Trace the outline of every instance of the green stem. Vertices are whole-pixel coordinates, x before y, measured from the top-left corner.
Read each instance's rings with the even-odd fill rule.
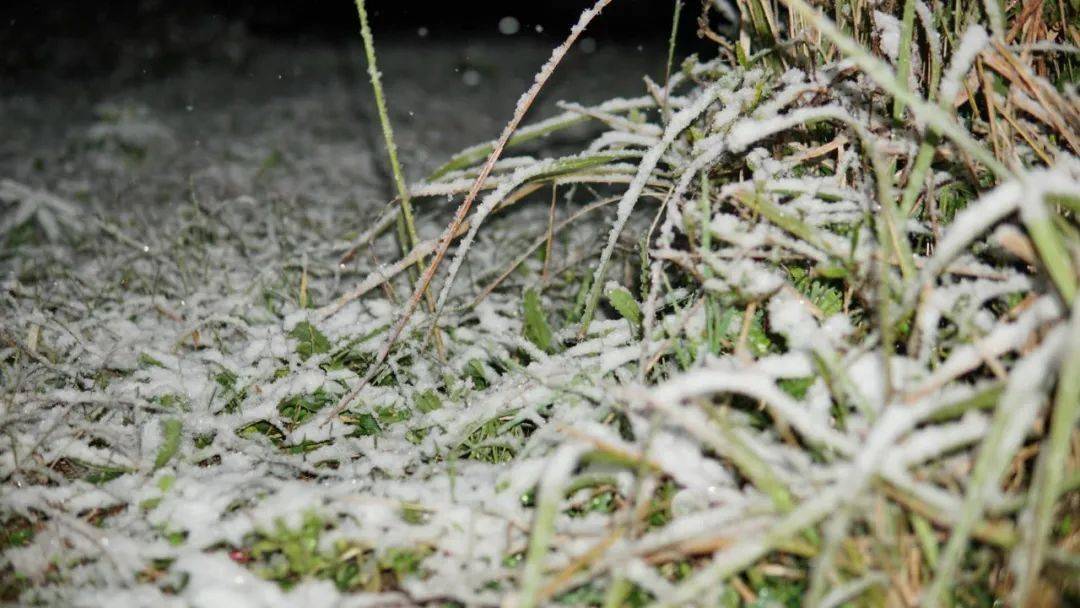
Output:
[[[994,417],[979,448],[968,482],[965,499],[954,521],[949,539],[941,554],[934,576],[923,597],[923,604],[932,608],[944,604],[962,561],[975,525],[981,519],[993,487],[997,486],[1024,439],[1024,433],[1015,431],[1032,423],[1043,398],[1041,387],[1044,377],[1050,373],[1049,367],[1063,344],[1065,336],[1054,330],[1037,349],[1015,365],[1011,371],[1010,379],[994,413]]]
[[[940,548],[932,526],[928,520],[922,516],[916,513],[910,513],[910,520],[911,524],[921,548],[926,564],[931,568],[935,568],[938,560]]]
[[[381,77],[377,65],[373,38],[365,5],[365,0],[356,0],[356,5],[361,25],[361,34],[368,66],[367,70],[374,93],[378,115],[390,162],[395,185],[400,202],[402,219],[408,242],[402,244],[403,251],[408,252],[419,242],[415,226],[409,194],[398,158],[396,146],[381,82]],[[422,269],[425,264],[422,259],[416,264]]]
[[[540,600],[541,585],[543,578],[544,564],[555,530],[555,522],[564,493],[565,482],[579,461],[580,452],[575,446],[565,445],[549,461],[538,491],[533,526],[521,580],[521,589],[517,604],[517,608],[534,608]]]
[[[884,158],[871,141],[867,151],[871,158],[871,162],[875,175],[880,205],[884,213],[884,231],[882,243],[889,242],[900,268],[905,281],[913,281],[917,274],[913,257],[904,227],[905,217],[900,214],[896,204],[896,199],[892,181],[892,172]],[[887,274],[882,276],[887,279]]]
[[[1014,605],[1028,605],[1026,601],[1029,593],[1038,582],[1038,577],[1050,539],[1050,533],[1054,518],[1054,508],[1059,495],[1059,490],[1066,480],[1064,473],[1070,449],[1070,441],[1080,416],[1080,299],[1073,304],[1068,342],[1070,348],[1058,378],[1058,383],[1048,437],[1043,444],[1037,466],[1033,486],[1030,492],[1029,525],[1021,528],[1021,542],[1013,559],[1014,563],[1021,564],[1014,599]]]
[[[594,116],[579,112],[566,112],[557,116],[534,123],[520,129],[507,141],[506,146],[508,148],[567,129],[590,120]],[[430,183],[452,172],[466,168],[486,159],[494,148],[496,142],[486,142],[469,147],[453,156],[449,161],[434,171],[427,179]],[[652,107],[654,103],[652,98],[642,98],[622,100],[602,104],[595,109],[611,113],[617,113]]]
[[[603,604],[603,608],[618,608],[623,605],[632,590],[632,584],[626,579],[622,577],[614,577],[605,595]]]
[[[927,133],[919,148],[912,168],[908,176],[908,180],[902,195],[900,210],[901,216],[905,218],[910,217],[912,211],[925,183],[927,174],[931,166],[934,155],[936,138],[931,133]]]
[[[655,603],[655,607],[673,608],[677,606],[685,606],[701,597],[704,593],[732,575],[741,571],[803,531],[814,526],[834,513],[841,500],[842,494],[839,488],[830,488],[809,499],[775,522],[772,527],[762,534],[741,539],[735,544],[717,554],[713,562],[674,589],[667,601]]]
[[[900,39],[897,67],[899,82],[905,86],[910,82],[911,56],[914,33],[915,0],[905,0],[901,26]],[[898,121],[902,120],[905,108],[904,101],[900,98],[894,98],[893,118]]]
[[[1032,214],[1036,217],[1021,217],[1028,231],[1044,265],[1053,282],[1066,302],[1071,302],[1075,299],[1077,291],[1077,276],[1070,259],[1070,255],[1053,223],[1052,218],[1049,214]],[[1043,201],[1037,199],[1030,204],[1043,205]]]

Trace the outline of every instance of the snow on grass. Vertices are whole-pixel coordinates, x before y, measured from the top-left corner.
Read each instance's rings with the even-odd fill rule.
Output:
[[[1048,248],[1034,265],[1003,258],[990,234],[995,225],[1045,225],[1080,188],[1080,163],[1064,152],[1055,167],[1022,171],[969,200],[944,226],[935,209],[912,214],[897,227],[918,273],[907,275],[882,226],[891,216],[866,147],[908,167],[917,151],[918,128],[881,129],[884,94],[836,64],[779,75],[692,62],[672,79],[670,123],[651,96],[582,108],[520,130],[511,145],[594,118],[606,129],[580,145],[588,154],[507,160],[491,165],[490,192],[460,226],[462,239],[437,299],[443,355],[424,340],[430,318],[419,312],[381,364],[377,358],[409,292],[405,269],[436,246],[428,240],[399,262],[391,236],[369,231],[340,263],[340,244],[359,241],[342,227],[343,206],[220,198],[144,225],[122,210],[99,217],[46,192],[2,181],[6,218],[0,332],[0,518],[5,528],[0,584],[3,599],[32,604],[248,606],[491,605],[601,604],[605,597],[674,607],[745,591],[764,566],[799,575],[798,597],[830,601],[876,590],[898,562],[886,549],[903,542],[920,562],[912,576],[935,599],[977,539],[982,557],[999,562],[1016,544],[1030,481],[1008,468],[1027,446],[1037,446],[1058,367],[1077,354],[1065,338],[1070,306],[1043,270]],[[460,195],[472,184],[490,145],[471,148],[411,191],[414,197]],[[620,202],[613,218],[581,220],[557,234],[548,214],[549,186],[566,195],[558,212],[612,197]],[[981,41],[973,33],[955,54],[943,90],[961,81]],[[520,245],[548,234],[546,256],[518,256]],[[364,378],[370,379],[340,415],[326,416]],[[475,293],[496,275],[506,280],[470,308]],[[640,198],[662,202],[648,213],[634,212]],[[1047,551],[1046,560],[1067,567],[1069,556]]]

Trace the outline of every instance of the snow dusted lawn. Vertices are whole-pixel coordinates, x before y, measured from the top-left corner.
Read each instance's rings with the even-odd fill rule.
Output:
[[[776,77],[714,61],[677,67],[669,95],[622,89],[618,76],[637,68],[601,51],[550,95],[585,91],[583,105],[544,102],[534,116],[554,119],[520,132],[555,134],[504,154],[434,286],[438,323],[422,305],[381,365],[375,357],[411,292],[412,262],[429,252],[487,153],[482,150],[414,185],[422,246],[402,263],[376,126],[354,101],[367,92],[355,76],[327,76],[340,54],[314,51],[255,55],[247,65],[254,91],[212,71],[82,104],[93,120],[62,122],[59,97],[24,95],[0,99],[12,133],[0,156],[4,248],[0,260],[0,521],[4,522],[0,583],[3,601],[57,605],[163,606],[602,605],[738,604],[740,597],[786,602],[939,589],[962,571],[960,590],[989,586],[990,571],[964,561],[972,554],[1022,578],[1035,556],[1064,569],[1076,555],[1040,547],[1027,521],[1048,522],[1037,504],[1045,491],[1028,467],[1062,472],[1075,419],[1074,385],[1054,379],[1078,372],[1075,254],[1060,272],[1040,228],[1080,193],[1080,162],[1063,152],[1052,167],[998,172],[995,186],[977,195],[954,173],[934,166],[926,175],[941,207],[908,207],[891,168],[916,162],[918,130],[888,123],[882,85],[844,64]],[[501,122],[476,114],[474,93],[438,97],[424,87],[460,85],[454,53],[430,48],[429,69],[449,76],[433,84],[408,71],[423,62],[391,46],[384,63],[409,176],[434,169],[467,143],[491,138]],[[464,68],[491,80],[485,98],[515,100],[530,76],[486,71],[482,46]],[[972,59],[959,53],[942,89],[958,86]],[[917,116],[937,128],[953,119],[941,111]]]

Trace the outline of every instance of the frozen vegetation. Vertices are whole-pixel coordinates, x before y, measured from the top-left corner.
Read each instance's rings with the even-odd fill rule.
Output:
[[[503,140],[449,154],[469,100],[448,109],[409,86],[406,53],[382,55],[391,113],[407,175],[430,174],[406,186],[416,218],[400,219],[375,114],[340,132],[363,82],[327,83],[265,105],[236,93],[252,112],[190,110],[182,121],[133,97],[97,105],[94,122],[60,133],[54,157],[30,159],[31,131],[12,130],[0,179],[0,524],[0,600],[29,605],[144,606],[895,606],[1076,601],[1080,548],[1080,311],[1076,294],[1080,246],[1080,119],[1067,6],[1058,31],[1020,4],[945,19],[920,0],[842,15],[839,26],[800,1],[716,4],[703,22],[719,29],[716,57],[691,57],[646,81],[637,96],[544,104],[535,122],[505,129]],[[33,98],[0,98],[7,116],[31,115]],[[289,64],[316,73],[332,62],[317,54]],[[465,130],[483,140],[499,129],[474,117]],[[205,140],[182,130],[201,111]],[[425,295],[421,273],[445,254]],[[559,67],[558,49],[534,84]],[[502,80],[507,108],[520,95]]]

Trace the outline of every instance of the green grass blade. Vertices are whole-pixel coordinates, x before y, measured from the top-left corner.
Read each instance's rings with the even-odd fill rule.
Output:
[[[161,423],[163,438],[163,442],[157,453],[154,463],[154,471],[163,467],[175,456],[179,449],[182,433],[182,422],[178,419],[168,419]]]

